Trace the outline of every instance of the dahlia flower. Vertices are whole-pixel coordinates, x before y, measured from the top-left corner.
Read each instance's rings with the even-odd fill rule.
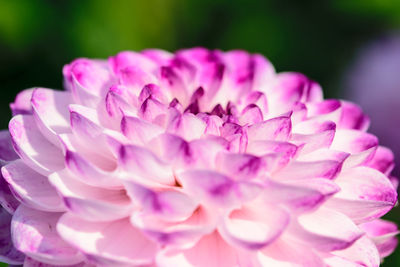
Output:
[[[63,68],[66,91],[39,88],[29,89],[20,93],[11,107],[14,116],[9,123],[9,130],[1,133],[0,151],[2,160],[1,203],[1,261],[28,266],[152,266],[169,267],[330,266],[376,266],[396,248],[397,225],[379,218],[394,206],[397,200],[395,180],[390,175],[393,165],[393,154],[389,149],[378,145],[378,138],[366,132],[370,121],[356,104],[339,100],[323,100],[321,88],[317,83],[298,73],[275,73],[273,66],[263,56],[239,51],[224,52],[195,48],[171,53],[159,50],[147,50],[140,52],[122,52],[107,60],[77,59]]]

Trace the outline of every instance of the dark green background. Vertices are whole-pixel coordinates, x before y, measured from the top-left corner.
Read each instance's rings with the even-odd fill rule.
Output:
[[[360,47],[370,40],[377,38],[386,33],[400,28],[400,1],[396,0],[292,0],[261,1],[249,0],[133,0],[129,1],[105,0],[68,1],[34,0],[0,0],[0,128],[6,128],[10,117],[8,105],[19,91],[26,88],[38,86],[54,88],[62,88],[62,66],[77,57],[88,57],[105,58],[122,50],[140,50],[146,48],[161,48],[173,51],[180,48],[199,46],[226,50],[237,48],[262,53],[272,61],[278,71],[299,71],[318,81],[323,86],[326,97],[343,97],[345,94],[339,86],[345,70],[351,63]],[[397,252],[385,261],[384,266],[400,266],[400,253]],[[395,208],[389,217],[393,220],[400,221],[399,210]]]

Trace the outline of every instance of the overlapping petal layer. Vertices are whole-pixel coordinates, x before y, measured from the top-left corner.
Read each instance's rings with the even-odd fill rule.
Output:
[[[376,266],[396,248],[397,226],[379,219],[397,203],[397,193],[390,174],[393,167],[393,155],[389,149],[379,146],[377,138],[367,133],[369,120],[357,105],[344,101],[323,99],[321,87],[300,73],[275,73],[273,66],[263,57],[242,51],[226,52],[195,48],[171,53],[159,50],[147,50],[140,52],[122,52],[107,60],[77,59],[63,68],[66,91],[37,88],[22,92],[11,106],[14,115],[9,125],[9,132],[0,133],[0,151],[2,170],[0,201],[2,206],[1,219],[0,260],[26,266],[178,266],[217,267],[280,266]]]

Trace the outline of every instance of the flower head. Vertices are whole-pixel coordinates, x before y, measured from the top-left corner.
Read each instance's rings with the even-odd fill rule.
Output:
[[[398,198],[390,176],[394,156],[389,149],[379,146],[377,138],[366,132],[370,121],[355,104],[337,100],[323,100],[321,88],[317,83],[298,73],[275,73],[273,66],[263,57],[242,51],[224,52],[196,48],[170,53],[159,50],[147,50],[140,52],[122,52],[107,60],[77,59],[63,68],[66,91],[37,88],[23,91],[11,105],[14,115],[9,125],[9,132],[1,132],[2,169],[1,202],[4,209],[1,216],[1,254],[8,262],[36,266],[40,264],[84,266],[197,266],[201,267],[244,266],[375,266],[395,248],[397,227],[392,223],[378,219],[393,207]],[[14,247],[8,241],[11,237]]]

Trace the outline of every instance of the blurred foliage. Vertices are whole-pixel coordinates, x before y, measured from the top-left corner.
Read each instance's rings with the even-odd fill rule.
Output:
[[[35,86],[62,88],[62,66],[77,57],[88,57],[105,58],[122,50],[139,50],[152,47],[166,49],[172,51],[186,47],[201,46],[226,50],[238,48],[261,53],[268,57],[279,71],[299,71],[320,82],[327,97],[339,97],[343,95],[339,87],[340,79],[345,67],[349,65],[357,50],[362,44],[387,32],[398,28],[400,24],[400,0],[337,0],[333,1],[309,0],[204,0],[200,1],[192,0],[88,0],[84,1],[72,0],[0,0],[0,112],[0,126],[5,129],[10,118],[8,106],[18,92],[23,89]],[[385,266],[400,266],[400,252],[386,260]],[[400,221],[397,209],[391,216],[394,220]]]

